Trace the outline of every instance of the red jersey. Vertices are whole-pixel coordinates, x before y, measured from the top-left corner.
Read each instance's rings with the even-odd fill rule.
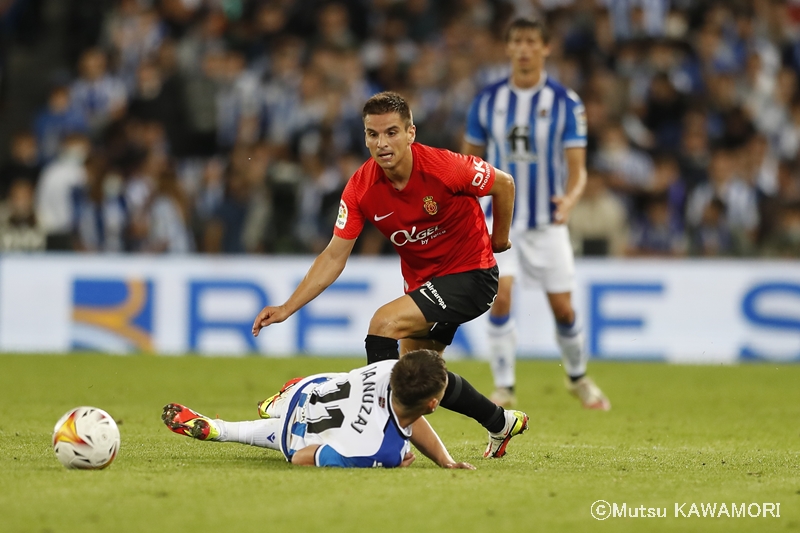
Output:
[[[487,195],[495,180],[495,169],[479,158],[460,154],[415,143],[411,145],[413,167],[409,181],[402,191],[396,190],[373,158],[363,164],[350,179],[343,192],[334,234],[342,239],[355,239],[362,231],[365,220],[369,220],[392,242],[400,257],[406,292],[416,289],[433,277],[492,267],[496,264],[483,213],[476,197]]]

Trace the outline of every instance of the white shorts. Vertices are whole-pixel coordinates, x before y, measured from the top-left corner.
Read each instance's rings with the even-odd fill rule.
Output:
[[[495,255],[498,265],[500,277],[510,276],[522,280],[523,286],[541,286],[546,293],[556,293],[573,292],[575,288],[574,257],[567,226],[563,225],[552,225],[541,228],[515,232],[511,234],[512,248],[505,252]]]

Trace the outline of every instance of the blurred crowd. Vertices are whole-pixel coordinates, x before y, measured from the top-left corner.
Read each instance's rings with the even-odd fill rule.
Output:
[[[571,230],[577,255],[800,257],[800,3],[778,0],[69,0],[62,72],[53,74],[48,97],[31,121],[14,133],[0,168],[0,250],[65,250],[168,253],[317,253],[329,242],[343,184],[366,158],[360,110],[366,98],[381,90],[399,90],[411,103],[420,143],[459,150],[468,106],[480,88],[508,74],[502,29],[514,16],[544,18],[551,34],[548,74],[576,91],[585,102],[589,127],[589,175],[585,197],[572,213]],[[0,0],[0,21],[7,35],[16,31],[14,14],[32,0]],[[386,252],[386,242],[372,231],[364,233],[356,250],[365,254]]]

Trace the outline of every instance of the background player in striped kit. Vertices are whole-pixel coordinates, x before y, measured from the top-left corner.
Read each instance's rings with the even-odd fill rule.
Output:
[[[515,248],[508,253],[497,256],[500,276],[498,295],[490,312],[489,336],[492,366],[496,389],[491,398],[500,405],[514,405],[516,327],[510,313],[513,279],[521,275],[524,282],[537,281],[545,291],[556,322],[556,334],[568,380],[567,387],[587,408],[608,410],[611,404],[600,389],[586,375],[586,356],[581,325],[570,300],[574,286],[574,259],[566,224],[571,210],[582,194],[586,179],[586,123],[584,107],[577,94],[547,77],[544,66],[549,50],[546,30],[540,21],[517,19],[510,24],[506,36],[507,51],[511,64],[511,76],[485,88],[474,100],[468,116],[463,153],[485,157],[494,166],[511,174],[515,178],[516,196],[512,232]]]

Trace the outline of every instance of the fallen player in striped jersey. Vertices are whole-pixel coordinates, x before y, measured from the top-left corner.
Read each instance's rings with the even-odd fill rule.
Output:
[[[418,350],[409,353],[399,360],[380,361],[345,373],[319,374],[290,381],[275,395],[258,404],[260,420],[229,422],[204,416],[180,404],[172,403],[164,407],[162,419],[171,431],[203,441],[236,442],[280,451],[291,464],[342,467],[407,467],[415,460],[409,442],[441,468],[474,469],[472,465],[454,460],[424,416],[433,412],[440,404],[448,379],[444,360],[434,350]]]

